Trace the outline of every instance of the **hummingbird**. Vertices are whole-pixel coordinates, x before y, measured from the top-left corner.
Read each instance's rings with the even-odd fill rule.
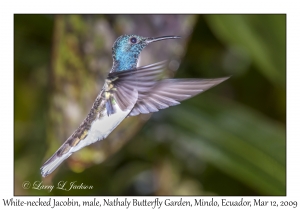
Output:
[[[51,173],[66,159],[75,152],[91,144],[104,139],[127,117],[156,112],[163,109],[180,104],[180,101],[190,98],[228,79],[229,77],[209,79],[167,79],[159,80],[158,76],[167,65],[167,61],[159,62],[145,66],[137,67],[139,56],[143,49],[151,43],[164,40],[173,39],[179,39],[179,36],[144,37],[136,35],[122,35],[116,39],[113,45],[112,50],[113,65],[106,79],[103,87],[95,100],[90,111],[85,119],[75,131],[43,165],[40,169],[43,177],[47,176]]]

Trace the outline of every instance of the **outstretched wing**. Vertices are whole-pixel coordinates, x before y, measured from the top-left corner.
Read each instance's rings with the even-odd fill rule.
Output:
[[[126,106],[126,97],[123,97],[134,87],[138,92],[138,98],[137,102],[128,116],[135,116],[141,114],[145,114],[158,111],[158,110],[179,104],[182,101],[207,90],[229,78],[229,77],[224,78],[206,79],[167,79],[158,81],[158,76],[166,66],[167,61],[161,62],[146,66],[140,67],[130,70],[110,73],[108,78],[115,79],[114,86],[116,89],[114,96],[121,109]]]
[[[168,107],[180,104],[180,102],[205,91],[222,82],[229,78],[227,76],[226,78],[206,79],[169,79],[163,80],[156,82],[156,84],[153,88],[149,89],[141,95],[139,94],[138,100],[136,104],[128,116],[135,116],[141,114],[145,114],[153,112],[157,112],[158,110],[168,108]]]

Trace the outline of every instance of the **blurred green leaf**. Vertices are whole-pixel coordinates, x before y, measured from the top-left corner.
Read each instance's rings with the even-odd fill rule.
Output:
[[[286,15],[208,15],[205,16],[209,26],[217,37],[227,45],[238,46],[243,48],[248,51],[254,63],[263,74],[272,82],[276,85],[285,86],[286,52],[285,46],[286,34],[285,25]]]
[[[178,107],[176,111],[168,112],[174,124],[174,131],[178,137],[180,147],[188,150],[194,153],[200,158],[204,159],[226,173],[238,179],[243,182],[251,188],[268,195],[285,195],[285,130],[283,125],[268,119],[256,112],[239,104],[215,98],[205,97],[202,95],[202,102],[195,101],[192,105],[187,108]]]

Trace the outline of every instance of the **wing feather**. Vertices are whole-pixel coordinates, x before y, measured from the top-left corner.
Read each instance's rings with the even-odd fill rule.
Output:
[[[208,79],[169,79],[158,81],[157,80],[156,85],[144,92],[140,95],[136,104],[128,116],[135,116],[139,114],[154,112],[158,111],[159,109],[163,109],[180,104],[180,102],[203,92],[228,79],[228,77],[224,78]],[[147,107],[147,109],[144,108]]]

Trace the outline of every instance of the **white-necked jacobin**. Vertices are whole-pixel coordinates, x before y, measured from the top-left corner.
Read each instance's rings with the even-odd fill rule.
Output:
[[[106,138],[126,117],[155,112],[168,107],[180,104],[180,101],[187,99],[208,89],[222,82],[228,78],[202,79],[171,79],[157,80],[158,76],[166,66],[167,62],[161,62],[141,67],[137,67],[139,56],[141,52],[149,43],[169,39],[178,39],[178,36],[167,36],[152,38],[147,38],[135,35],[121,35],[115,42],[112,48],[113,65],[110,71],[103,87],[96,99],[88,115],[78,128],[48,160],[44,164],[41,168],[41,173],[44,178],[51,173],[66,159],[73,153],[86,146]]]

